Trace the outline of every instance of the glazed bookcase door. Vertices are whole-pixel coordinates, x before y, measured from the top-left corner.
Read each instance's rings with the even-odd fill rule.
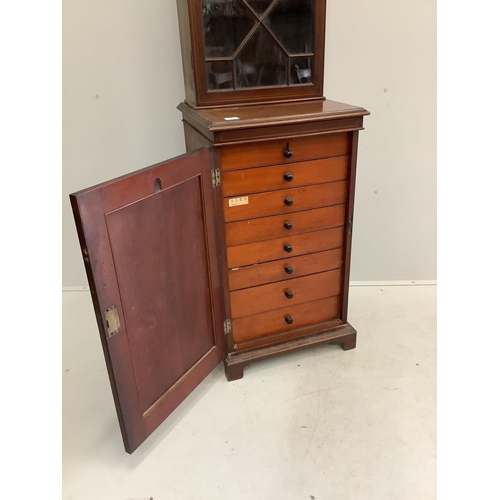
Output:
[[[325,0],[189,0],[191,13],[191,41],[197,106],[263,101],[275,101],[322,97],[323,76]]]
[[[114,398],[126,451],[132,453],[212,370],[222,359],[225,351],[223,325],[222,298],[214,192],[211,173],[212,151],[206,148],[71,195],[72,204]]]

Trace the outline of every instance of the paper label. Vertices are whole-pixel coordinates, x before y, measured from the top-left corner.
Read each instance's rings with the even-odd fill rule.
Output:
[[[232,207],[241,205],[245,205],[249,203],[249,199],[248,196],[243,197],[233,198],[229,199],[229,207]]]
[[[225,118],[224,119],[224,120],[229,121],[235,120],[239,120],[239,117],[227,117]]]

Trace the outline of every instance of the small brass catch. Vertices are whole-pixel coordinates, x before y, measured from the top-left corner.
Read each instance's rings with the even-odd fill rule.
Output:
[[[211,171],[212,181],[212,186],[213,188],[218,187],[221,185],[221,180],[220,169],[214,169]]]
[[[106,309],[105,314],[108,338],[119,332],[121,328],[119,319],[118,310],[116,306],[111,306],[110,308]]]

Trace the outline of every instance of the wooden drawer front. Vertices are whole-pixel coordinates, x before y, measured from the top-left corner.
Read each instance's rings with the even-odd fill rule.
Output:
[[[347,176],[349,160],[349,156],[342,156],[334,158],[329,158],[282,165],[247,169],[222,173],[222,192],[224,197],[282,189],[345,180]],[[289,181],[284,180],[287,173]]]
[[[313,301],[293,306],[290,306],[254,315],[238,318],[232,320],[232,333],[234,341],[237,344],[280,333],[311,325],[323,323],[339,318],[341,305],[340,295],[334,297]],[[284,320],[288,316],[292,317],[293,323],[289,324]]]
[[[229,281],[229,286],[231,291],[285,280],[289,280],[303,276],[335,269],[341,268],[343,264],[343,248],[337,249],[300,256],[286,259],[232,269],[228,271]]]
[[[254,219],[226,224],[226,242],[227,246],[232,246],[266,240],[280,236],[286,237],[286,236],[316,231],[343,225],[345,220],[345,204],[330,207],[276,216]]]
[[[227,248],[228,268],[234,268],[264,262],[333,249],[342,247],[343,239],[344,227],[339,227],[325,230],[279,238],[265,241],[230,247]],[[292,248],[290,252],[285,251],[285,245],[290,245]]]
[[[252,167],[294,162],[349,154],[350,142],[348,133],[333,133],[313,136],[305,136],[286,139],[271,140],[224,146],[220,147],[220,162],[222,170],[234,170]],[[284,154],[288,145],[288,149],[293,152],[293,156],[288,159]]]
[[[340,294],[342,283],[342,269],[338,269],[317,274],[310,275],[282,282],[273,283],[241,290],[230,292],[231,312],[231,317],[236,318],[255,314],[283,307],[291,307],[298,304]],[[288,298],[286,293],[291,294]]]
[[[224,216],[226,222],[230,222],[285,213],[289,213],[340,204],[345,202],[347,194],[347,185],[346,181],[336,182],[305,187],[248,195],[248,203],[241,205],[233,206],[229,206],[231,198],[224,199]],[[294,203],[290,205],[285,204],[285,199],[288,203],[290,199]]]

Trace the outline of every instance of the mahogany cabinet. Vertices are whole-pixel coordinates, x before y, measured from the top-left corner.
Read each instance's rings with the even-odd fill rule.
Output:
[[[362,108],[324,99],[322,95],[325,0],[178,0],[187,99],[177,107],[182,114],[187,154],[75,193],[70,197],[125,448],[131,454],[223,359],[228,380],[242,378],[244,368],[253,361],[322,343],[338,343],[346,350],[356,347],[356,331],[348,322],[348,295],[358,135],[368,112]]]
[[[183,114],[187,151],[192,151],[200,147],[212,147],[214,152],[214,188],[217,192],[219,215],[219,234],[224,291],[225,331],[227,341],[226,374],[229,380],[243,377],[243,369],[249,362],[321,342],[334,341],[349,349],[356,345],[356,332],[347,321],[348,290],[358,132],[363,126],[364,109],[327,100],[319,101],[196,110],[184,103],[178,107]]]

